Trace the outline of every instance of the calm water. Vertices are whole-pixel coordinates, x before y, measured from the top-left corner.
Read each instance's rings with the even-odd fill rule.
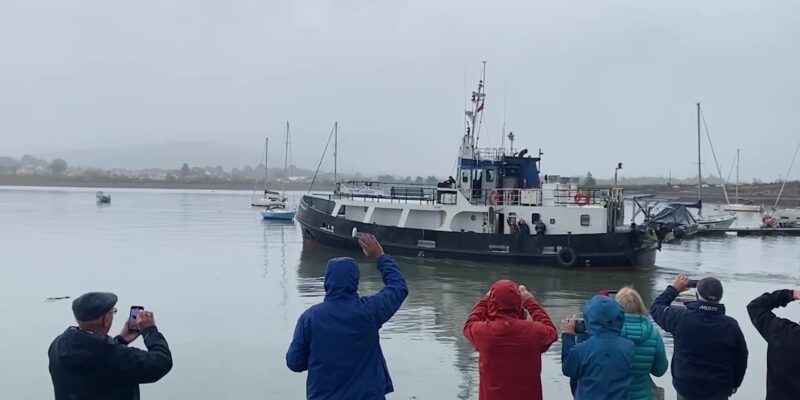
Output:
[[[321,277],[325,260],[336,255],[359,255],[331,250],[303,252],[300,231],[292,224],[262,222],[256,210],[248,207],[250,193],[116,189],[111,191],[113,203],[107,206],[96,205],[92,189],[24,189],[0,188],[0,251],[2,255],[2,277],[0,281],[0,354],[6,362],[0,363],[0,399],[52,399],[46,352],[51,339],[72,323],[70,301],[45,302],[47,297],[74,296],[93,289],[118,293],[120,314],[112,332],[120,330],[122,317],[130,304],[143,305],[155,311],[157,323],[169,341],[176,362],[173,371],[159,383],[142,387],[145,399],[304,399],[304,374],[291,373],[284,365],[284,356],[297,316],[308,306],[321,300],[323,293]],[[678,273],[719,276],[725,286],[724,303],[743,328],[751,353],[747,375],[736,399],[764,398],[766,345],[747,320],[745,305],[761,292],[798,285],[800,274],[800,238],[742,238],[723,236],[667,245],[658,256],[658,268],[644,272],[535,269],[504,265],[484,265],[399,259],[412,292],[401,310],[382,330],[382,344],[396,388],[393,399],[477,399],[477,355],[461,334],[462,324],[474,303],[496,279],[509,277],[530,287],[556,322],[577,312],[584,301],[598,290],[633,284],[649,302]],[[543,379],[547,399],[570,399],[567,380],[561,376],[558,343],[545,355]],[[373,266],[362,259],[361,294],[373,293],[382,286]],[[794,304],[778,313],[797,320],[800,310]],[[656,381],[673,394],[668,375]],[[757,216],[742,217],[741,224],[757,224]]]

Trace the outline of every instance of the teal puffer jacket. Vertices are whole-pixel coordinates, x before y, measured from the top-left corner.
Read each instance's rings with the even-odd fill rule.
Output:
[[[621,336],[634,342],[636,346],[632,369],[632,384],[629,391],[629,400],[651,400],[651,385],[650,374],[661,376],[667,371],[668,363],[662,338],[659,332],[650,321],[648,317],[643,315],[626,313],[624,324]]]

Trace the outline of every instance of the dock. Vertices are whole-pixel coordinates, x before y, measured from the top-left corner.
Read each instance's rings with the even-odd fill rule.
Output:
[[[800,227],[767,228],[759,227],[743,227],[739,228],[711,229],[700,230],[695,234],[700,235],[708,235],[735,234],[738,236],[800,236]]]

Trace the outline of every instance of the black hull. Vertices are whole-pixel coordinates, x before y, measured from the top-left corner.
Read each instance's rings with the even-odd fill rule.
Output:
[[[304,242],[357,251],[359,246],[356,238],[352,237],[353,228],[362,233],[374,234],[380,241],[387,253],[402,256],[426,258],[439,258],[499,263],[511,263],[535,266],[609,267],[638,268],[654,267],[658,245],[656,241],[639,232],[627,232],[575,235],[533,235],[522,237],[517,235],[425,230],[363,223],[331,216],[332,202],[319,198],[304,196],[297,211],[296,219],[301,225]],[[565,264],[563,253],[560,260],[557,250],[565,247],[575,250],[575,260]],[[435,242],[435,248],[418,245],[420,240]]]

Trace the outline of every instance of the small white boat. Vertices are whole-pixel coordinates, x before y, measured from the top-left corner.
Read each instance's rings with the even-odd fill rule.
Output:
[[[96,192],[96,198],[98,203],[103,203],[107,204],[111,202],[111,196],[109,195],[103,194],[105,193],[101,191],[97,191],[99,192]]]
[[[716,229],[726,229],[730,227],[736,220],[736,216],[732,215],[726,215],[722,215],[702,216],[697,217],[696,220],[698,224],[698,229],[702,231],[703,230]]]
[[[269,208],[261,211],[262,218],[266,220],[279,220],[290,221],[294,219],[295,215],[295,211],[289,210],[282,208]]]
[[[730,203],[732,204],[725,204],[720,206],[720,210],[724,211],[741,212],[763,212],[763,206],[758,205],[750,204]]]

